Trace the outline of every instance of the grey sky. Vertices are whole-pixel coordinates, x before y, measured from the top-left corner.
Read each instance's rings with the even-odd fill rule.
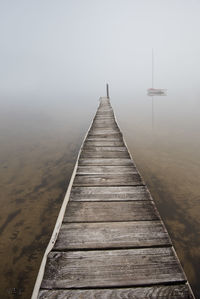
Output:
[[[146,92],[146,88],[151,87],[151,50],[153,46],[155,53],[155,87],[167,88],[171,90],[185,88],[191,89],[198,87],[200,75],[200,41],[199,37],[200,21],[200,1],[194,0],[109,0],[23,0],[0,0],[0,96],[22,96],[33,95],[58,96],[62,95],[67,96],[71,95],[80,97],[81,95],[97,97],[104,92],[104,86],[106,81],[110,82],[113,94],[136,94],[142,92]]]

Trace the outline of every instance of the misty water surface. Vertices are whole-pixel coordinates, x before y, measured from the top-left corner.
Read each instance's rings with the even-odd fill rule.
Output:
[[[199,39],[200,17],[200,2],[195,0],[170,0],[166,1],[154,0],[67,0],[28,0],[15,1],[1,0],[0,5],[0,205],[0,298],[29,298],[31,293],[41,260],[56,220],[73,168],[80,145],[96,110],[99,96],[104,95],[105,82],[110,83],[110,93],[113,105],[130,150],[139,169],[149,187],[167,227],[188,278],[198,299],[200,296],[200,267],[199,263],[200,257],[200,149],[200,120],[199,116],[200,106],[200,44]],[[155,97],[155,119],[153,131],[151,117],[151,99],[146,96],[146,89],[152,87],[152,47],[154,51],[154,87],[168,89],[168,97]]]
[[[79,103],[78,110],[76,101],[58,98],[52,104],[51,100],[27,99],[8,98],[1,101],[0,118],[0,188],[1,192],[0,227],[0,254],[1,258],[0,277],[0,298],[29,298],[31,293],[41,259],[55,223],[74,165],[78,151],[85,133],[90,123],[94,105],[91,104],[88,110],[83,103]]]
[[[98,96],[87,96],[83,100],[67,97],[55,99],[35,99],[30,100],[22,99],[7,99],[1,102],[1,136],[0,160],[1,164],[0,176],[1,188],[0,231],[1,237],[0,251],[1,257],[1,276],[0,297],[5,298],[29,298],[34,284],[41,260],[55,223],[75,162],[80,145],[98,105]],[[113,92],[112,99],[112,104],[115,110],[119,124],[124,134],[128,146],[139,169],[150,189],[169,232],[187,276],[196,294],[200,294],[198,279],[200,273],[199,266],[200,250],[199,229],[200,221],[199,217],[200,209],[199,201],[200,195],[200,160],[199,141],[198,137],[200,125],[197,108],[199,107],[198,98],[190,94],[186,95],[169,93],[167,97],[155,97],[155,121],[153,131],[151,124],[151,98],[147,98],[144,89],[141,94],[125,95],[118,95]],[[175,98],[180,104],[180,109],[175,109],[174,104]]]

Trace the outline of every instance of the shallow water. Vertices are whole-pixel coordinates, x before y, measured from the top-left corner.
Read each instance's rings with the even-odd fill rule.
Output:
[[[1,103],[0,116],[0,139],[0,188],[1,192],[0,229],[0,252],[1,256],[0,281],[0,298],[29,298],[31,294],[40,263],[55,223],[75,162],[82,140],[95,113],[98,101],[90,96],[86,102],[78,100],[65,99],[33,101],[6,99]],[[192,95],[193,101],[188,102],[186,96],[178,95],[180,102],[180,109],[174,109],[174,96],[177,104],[177,95],[172,94],[164,98],[156,97],[154,103],[154,125],[152,129],[151,99],[140,93],[134,99],[127,95],[122,96],[115,94],[112,101],[120,126],[123,132],[127,143],[139,170],[147,183],[155,200],[161,215],[167,227],[184,269],[196,295],[200,297],[200,288],[198,280],[200,276],[200,240],[199,235],[200,215],[200,153],[199,149],[200,141],[198,137],[200,126],[200,121],[198,117],[198,106],[197,95]]]
[[[140,96],[141,105],[133,105],[133,100],[123,101],[123,107],[117,103],[115,109],[117,113],[117,117],[130,151],[139,170],[148,186],[155,201],[162,218],[165,223],[187,277],[197,298],[200,298],[200,232],[200,142],[199,138],[200,124],[198,113],[199,104],[194,98],[194,102],[190,101],[184,100],[184,95],[177,96],[172,94],[167,97],[154,97],[154,123],[152,128],[152,110],[151,99],[144,96]],[[177,104],[177,99],[183,99],[180,103],[180,109],[172,107]],[[135,108],[137,109],[130,109],[131,106]]]
[[[1,103],[1,109],[0,126],[1,130],[0,139],[0,159],[1,163],[0,174],[1,205],[0,216],[0,256],[1,261],[0,274],[0,298],[29,298],[31,293],[41,260],[55,223],[63,199],[65,194],[82,140],[91,120],[93,108],[90,113],[80,104],[78,110],[69,100],[66,104],[61,99],[54,105],[48,104],[43,101],[43,105],[28,103],[18,100],[16,106],[13,101]]]

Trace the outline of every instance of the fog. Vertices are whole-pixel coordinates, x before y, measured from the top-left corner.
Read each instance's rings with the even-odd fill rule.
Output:
[[[157,0],[145,1],[118,0],[102,1],[93,0],[77,1],[56,1],[48,0],[20,1],[2,0],[0,6],[0,57],[1,69],[0,78],[1,82],[0,91],[1,98],[5,96],[17,99],[25,97],[28,102],[31,94],[37,102],[37,98],[46,97],[55,101],[55,97],[63,96],[85,102],[93,100],[104,93],[105,81],[110,83],[112,98],[118,98],[130,96],[134,98],[140,93],[146,93],[146,88],[151,87],[151,51],[154,47],[155,57],[155,87],[166,88],[171,92],[177,93],[181,91],[194,93],[199,96],[198,92],[200,69],[200,58],[199,53],[200,49],[199,34],[200,21],[199,17],[200,7],[199,1],[174,0],[164,1]]]
[[[1,113],[6,106],[23,109],[27,107],[46,113],[58,110],[58,119],[63,115],[66,107],[70,103],[86,105],[93,111],[98,97],[105,94],[105,83],[109,81],[111,98],[121,106],[128,101],[129,107],[134,111],[140,111],[135,115],[141,122],[146,121],[150,112],[146,89],[151,87],[151,53],[154,48],[154,76],[155,88],[167,88],[169,97],[161,101],[165,103],[163,108],[156,104],[156,113],[168,119],[182,117],[190,111],[188,118],[198,118],[200,89],[199,85],[200,71],[200,42],[198,37],[200,25],[200,5],[199,1],[174,0],[164,1],[157,0],[145,1],[112,0],[108,1],[87,0],[55,1],[49,0],[37,1],[9,1],[0,2],[0,89]]]
[[[200,242],[198,238],[200,223],[199,187],[200,173],[200,140],[199,136],[200,124],[199,112],[200,106],[200,41],[199,37],[200,19],[200,2],[196,0],[108,0],[57,0],[0,0],[0,178],[1,202],[0,225],[1,243],[0,296],[6,299],[8,294],[12,294],[12,288],[17,288],[17,293],[26,299],[30,296],[43,254],[53,229],[82,140],[95,113],[99,97],[105,95],[107,82],[109,83],[111,101],[131,153],[155,200],[188,278],[196,295],[200,297],[199,276]],[[152,48],[154,52],[154,87],[167,89],[167,96],[154,96],[154,123],[152,128],[152,98],[147,96],[147,89],[152,85]]]

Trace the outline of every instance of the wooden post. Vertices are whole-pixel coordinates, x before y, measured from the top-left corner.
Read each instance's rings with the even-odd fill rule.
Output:
[[[107,98],[109,98],[109,84],[107,82],[106,86]]]

